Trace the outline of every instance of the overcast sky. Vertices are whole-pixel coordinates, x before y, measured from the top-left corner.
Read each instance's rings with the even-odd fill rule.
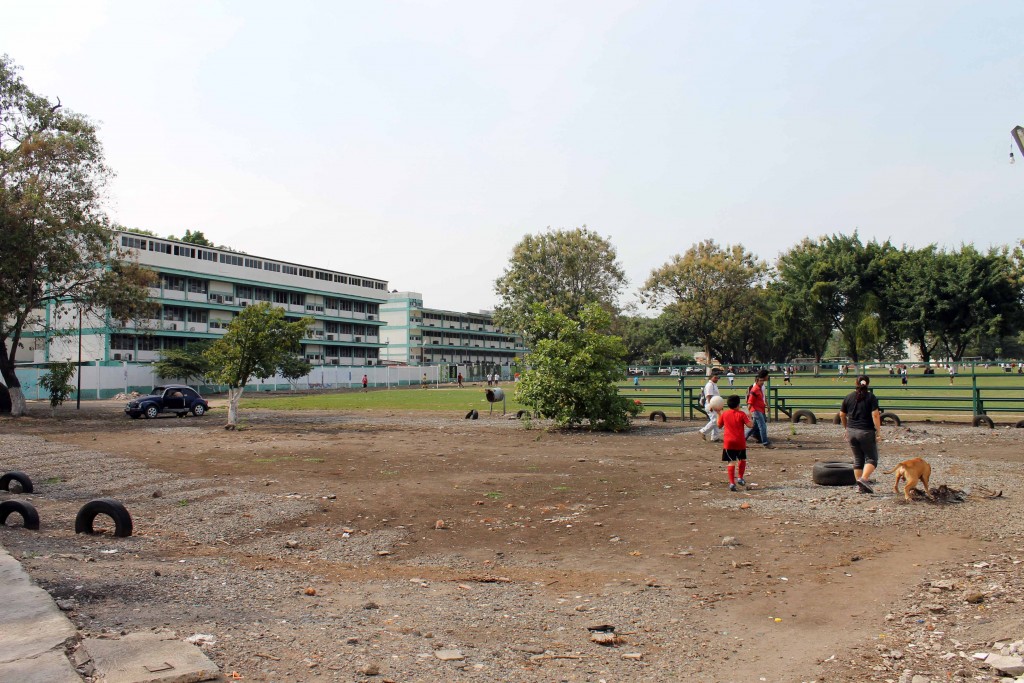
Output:
[[[214,241],[249,253],[386,279],[393,289],[421,291],[428,307],[470,311],[494,306],[493,284],[523,234],[585,225],[611,240],[635,290],[654,269],[703,238],[744,246],[769,262],[804,237],[846,232],[912,246],[1006,245],[1023,237],[1024,160],[1009,166],[1010,129],[1024,120],[1024,2],[745,2],[629,1],[533,2],[199,2],[2,0],[0,51],[13,57],[29,87],[99,121],[108,162],[118,175],[111,188],[110,214],[117,222],[167,235],[198,228]]]

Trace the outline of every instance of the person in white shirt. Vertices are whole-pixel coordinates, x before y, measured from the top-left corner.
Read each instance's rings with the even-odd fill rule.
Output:
[[[708,422],[704,427],[699,430],[703,440],[718,441],[719,431],[718,422],[718,413],[710,408],[710,402],[712,397],[721,395],[717,385],[720,376],[714,372],[710,377],[703,390],[704,408],[709,418]]]

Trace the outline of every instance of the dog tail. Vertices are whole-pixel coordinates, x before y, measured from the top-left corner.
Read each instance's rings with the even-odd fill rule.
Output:
[[[886,471],[885,470],[884,474],[891,474],[897,471],[902,465],[902,463],[895,466],[892,470]]]

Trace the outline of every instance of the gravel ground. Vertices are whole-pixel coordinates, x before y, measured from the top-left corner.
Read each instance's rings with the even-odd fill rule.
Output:
[[[891,492],[891,475],[877,474],[876,496],[811,484],[806,465],[818,459],[846,459],[835,425],[773,425],[779,449],[751,454],[759,486],[739,495],[723,491],[719,467],[687,423],[644,423],[631,435],[551,434],[502,419],[474,422],[415,415],[331,416],[254,411],[246,414],[257,433],[244,432],[232,442],[207,425],[167,421],[148,424],[145,439],[168,448],[200,439],[219,439],[195,459],[198,475],[184,464],[169,468],[156,453],[132,457],[116,453],[112,441],[139,438],[133,431],[103,441],[104,448],[81,447],[100,426],[89,420],[68,420],[59,436],[40,423],[0,433],[4,469],[31,472],[38,491],[32,495],[0,494],[32,501],[44,521],[40,533],[0,527],[0,541],[59,602],[85,635],[157,630],[195,637],[220,667],[252,681],[673,681],[778,680],[880,681],[1001,680],[974,653],[1002,650],[1024,637],[1020,601],[1024,593],[1024,512],[1017,499],[1024,473],[1024,429],[979,430],[956,425],[920,424],[888,429],[882,448],[884,470],[904,457],[923,455],[933,464],[933,482],[967,491],[965,503],[907,504]],[[857,573],[864,545],[880,547],[885,538],[897,550],[904,539],[952,548],[924,562],[887,560],[905,585],[891,586],[885,606],[865,624],[837,616],[828,629],[861,628],[872,635],[836,646],[843,636],[801,631],[807,642],[791,644],[796,665],[762,656],[763,676],[742,667],[745,649],[759,647],[746,620],[774,596],[783,557],[789,582],[811,584]],[[496,473],[474,471],[471,443],[483,434],[502,435],[486,465],[498,472],[513,465],[520,446],[530,448],[528,476],[539,452],[555,463],[546,489],[577,487],[572,468],[597,468],[591,482],[630,480],[602,498],[581,491],[571,502],[515,501]],[[478,475],[488,485],[434,513],[406,519],[395,512],[420,493],[356,487],[356,477],[426,479],[433,472],[445,482]],[[114,496],[130,508],[138,531],[130,538],[70,534],[76,512],[86,500]],[[305,442],[289,463],[328,459],[332,477],[298,478],[268,462],[227,473],[211,469],[234,443],[247,456],[269,461],[267,443],[291,444]],[[641,487],[653,504],[636,527],[615,527],[616,495],[631,501]],[[378,438],[363,460],[340,460],[342,440]],[[590,629],[611,624],[620,642],[612,647],[596,645]],[[661,510],[677,510],[680,522],[663,527],[649,521]],[[673,462],[691,463],[690,452],[702,454],[685,474],[671,475]],[[973,493],[980,485],[1005,493],[991,500]],[[416,436],[415,447],[392,448],[393,441]],[[506,492],[500,501],[480,496],[492,487]],[[738,548],[721,540],[734,527]],[[860,546],[851,528],[871,536]]]

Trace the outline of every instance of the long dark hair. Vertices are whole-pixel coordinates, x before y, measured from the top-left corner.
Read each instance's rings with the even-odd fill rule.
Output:
[[[865,399],[868,394],[868,386],[870,382],[870,378],[866,375],[858,375],[856,379],[856,401],[859,402]]]

